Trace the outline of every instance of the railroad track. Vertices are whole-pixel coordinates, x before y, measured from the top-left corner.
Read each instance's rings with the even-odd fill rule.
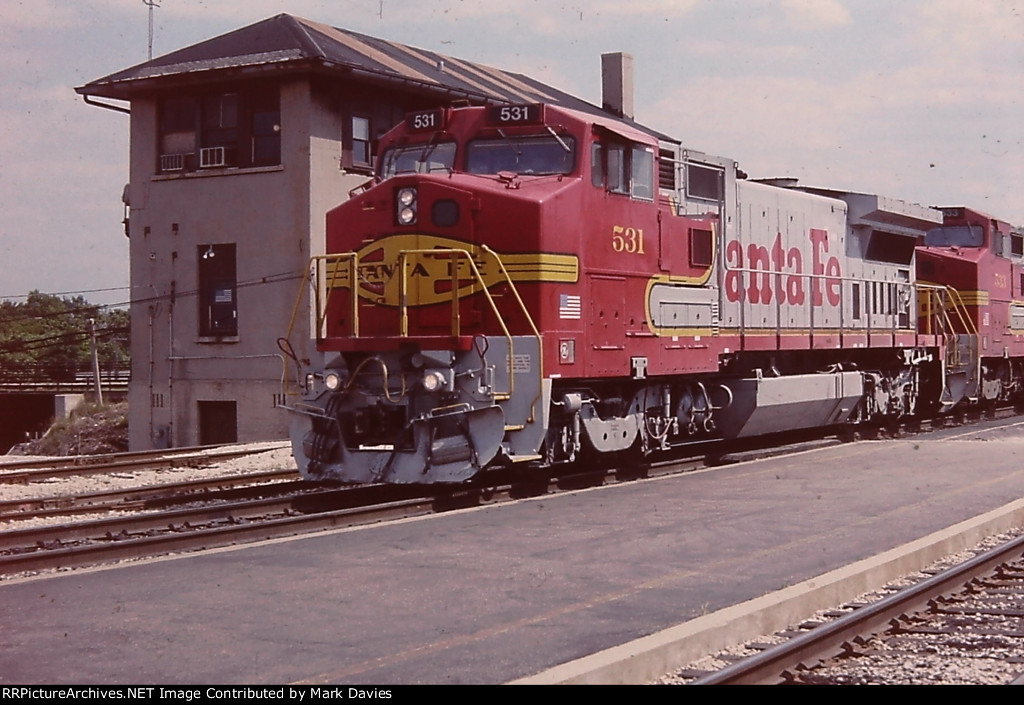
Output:
[[[241,499],[273,493],[279,494],[314,487],[315,483],[298,480],[296,469],[282,469],[160,484],[65,495],[4,500],[0,501],[0,522],[15,522],[37,519],[116,511],[139,511],[180,505],[188,502]]]
[[[256,447],[244,446],[202,446],[170,450],[118,453],[89,456],[74,456],[67,458],[53,458],[6,462],[0,463],[0,484],[26,484],[42,480],[77,476],[98,475],[121,471],[134,471],[182,467],[195,467],[287,447],[289,444],[283,442],[279,444],[269,444]]]
[[[644,466],[641,474],[615,469],[571,473],[553,477],[497,479],[497,483],[464,485],[453,489],[377,486],[339,488],[295,480],[296,470],[290,469],[68,495],[14,499],[0,502],[0,520],[9,526],[0,533],[0,576],[45,570],[81,567],[119,560],[223,546],[444,511],[581,488],[614,480],[631,480],[642,474],[678,473],[705,466],[700,458]],[[112,469],[110,463],[87,465],[69,463],[66,467],[21,469],[8,475],[22,481],[38,482],[100,468]],[[113,467],[118,476],[139,466],[121,457]],[[208,453],[176,455],[174,459],[208,461]],[[167,459],[144,457],[139,459],[145,468]],[[47,519],[47,525],[19,529],[35,519]],[[221,457],[238,457],[244,453],[233,451]]]
[[[12,528],[0,533],[0,576],[58,568],[80,567],[118,560],[215,547],[407,517],[565,491],[612,482],[676,473],[808,448],[808,444],[831,444],[839,441],[814,435],[797,437],[795,446],[772,445],[760,439],[725,448],[701,444],[699,456],[680,457],[627,470],[610,468],[591,472],[574,471],[563,475],[521,478],[490,485],[465,485],[456,489],[379,486],[315,489],[303,483],[279,486],[252,483],[254,473],[236,480],[252,486],[239,490],[225,490],[231,478],[218,478],[169,491],[155,486],[69,497],[25,499],[0,504],[0,522],[35,514],[51,518],[109,511],[126,512],[127,516],[108,517],[25,529]],[[229,457],[246,454],[234,449]],[[185,502],[197,506],[180,507]]]
[[[725,653],[713,659],[727,665],[709,672],[688,668],[675,675],[676,682],[698,685],[727,684],[814,684],[933,683],[945,676],[947,682],[976,683],[982,677],[996,682],[1024,684],[1024,535],[868,604],[854,604],[823,616],[823,621],[812,621],[773,636],[780,642],[746,644],[747,658]],[[961,672],[944,675],[950,668],[960,668]]]
[[[381,503],[366,495],[381,491],[380,487],[348,490],[303,489],[278,496],[238,501],[205,502],[198,506],[25,529],[10,530],[0,534],[0,576],[48,569],[80,567],[120,560],[154,556],[174,552],[195,550],[285,536],[394,517],[432,511],[428,500],[403,500]]]
[[[193,502],[197,506],[142,512],[132,511],[127,515],[0,532],[0,576],[50,569],[80,567],[107,562],[222,546],[421,515],[577,489],[625,478],[611,470],[576,473],[489,486],[475,485],[444,491],[424,487],[381,485],[341,488],[322,487],[313,483],[295,483],[277,490],[275,485],[261,485],[244,488],[246,492],[274,495],[251,499],[235,497],[222,501],[209,495],[196,494],[183,498],[164,497],[163,502]],[[686,472],[704,465],[699,459],[660,464],[648,470],[647,475]],[[60,515],[63,509],[56,505],[45,510],[48,516]],[[76,514],[91,509],[87,505],[73,509]],[[52,498],[45,501],[60,503],[63,498]],[[115,503],[114,510],[124,509]]]

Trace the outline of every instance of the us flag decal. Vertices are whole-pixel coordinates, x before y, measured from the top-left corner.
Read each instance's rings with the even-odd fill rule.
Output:
[[[564,319],[581,319],[581,297],[576,295],[559,294],[559,318]]]

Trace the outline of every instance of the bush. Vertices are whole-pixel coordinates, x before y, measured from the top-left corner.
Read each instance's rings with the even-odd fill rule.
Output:
[[[128,413],[127,402],[108,405],[85,404],[73,410],[69,417],[57,420],[42,438],[20,445],[20,454],[57,456],[90,455],[128,451]]]

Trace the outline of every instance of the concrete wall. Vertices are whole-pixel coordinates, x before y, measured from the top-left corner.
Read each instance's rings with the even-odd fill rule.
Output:
[[[237,437],[240,442],[287,437],[285,415],[275,408],[281,390],[282,360],[275,341],[286,332],[313,241],[322,243],[325,205],[312,200],[314,180],[321,201],[338,202],[337,194],[346,192],[336,153],[340,153],[340,130],[332,129],[333,118],[313,103],[309,82],[298,78],[281,84],[281,166],[244,169],[219,169],[186,174],[156,175],[157,101],[141,99],[132,101],[130,211],[132,306],[132,380],[129,394],[131,448],[196,445],[200,439],[198,404],[205,401],[234,401],[237,406]],[[199,333],[199,246],[234,243],[236,256],[237,337],[202,337]],[[299,352],[308,356],[309,320],[302,316],[296,327]]]

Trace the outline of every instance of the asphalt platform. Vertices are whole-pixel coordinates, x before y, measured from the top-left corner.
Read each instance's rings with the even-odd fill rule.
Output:
[[[821,583],[820,577],[1024,499],[1024,424],[990,430],[955,429],[947,440],[931,435],[896,441],[858,442],[667,478],[635,482],[409,520],[97,569],[0,581],[0,684],[496,684],[515,681],[597,653],[613,654],[636,640],[694,623],[776,591]]]

